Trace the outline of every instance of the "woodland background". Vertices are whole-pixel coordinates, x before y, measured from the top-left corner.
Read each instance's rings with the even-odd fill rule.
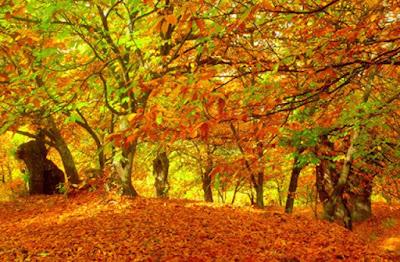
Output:
[[[6,201],[25,194],[62,193],[67,196],[79,191],[100,192],[104,195],[137,196],[196,200],[262,208],[266,206],[282,207],[289,215],[295,207],[308,208],[314,217],[336,222],[351,230],[355,222],[371,219],[374,214],[372,202],[385,202],[387,208],[395,208],[400,200],[400,3],[396,0],[350,0],[246,0],[224,1],[134,0],[52,1],[30,0],[3,0],[0,4],[0,156],[0,198]]]

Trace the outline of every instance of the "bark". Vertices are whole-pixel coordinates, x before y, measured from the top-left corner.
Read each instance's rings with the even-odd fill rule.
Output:
[[[243,181],[239,180],[236,183],[234,190],[234,191],[231,202],[232,206],[235,202],[237,194],[239,191],[241,186],[241,182]]]
[[[349,179],[350,187],[349,194],[350,198],[348,203],[351,208],[351,217],[353,221],[363,221],[369,218],[372,214],[371,203],[372,185],[374,177],[359,173],[352,175]]]
[[[202,187],[204,195],[204,200],[207,202],[213,202],[212,185],[212,179],[210,175],[211,171],[213,170],[214,164],[212,159],[211,150],[207,144],[207,164],[204,170],[203,169],[200,163],[200,170],[202,173]]]
[[[67,180],[72,184],[79,184],[80,180],[78,174],[73,157],[66,143],[54,121],[54,119],[50,116],[47,120],[47,127],[44,131],[48,137],[52,140],[55,145],[56,150],[58,151],[62,160],[65,172],[66,172]]]
[[[256,176],[252,175],[253,186],[256,192],[256,198],[255,203],[258,208],[264,208],[263,187],[264,177],[264,176],[263,172],[259,172]]]
[[[156,196],[160,198],[164,198],[168,197],[169,185],[168,181],[169,169],[169,160],[166,152],[164,151],[162,152],[157,154],[157,156],[153,161],[153,174],[155,178],[155,183],[154,183],[156,191]]]
[[[337,184],[336,184],[334,192],[331,198],[332,204],[334,206],[338,206],[343,207],[344,215],[343,219],[344,221],[345,227],[351,230],[352,228],[352,221],[350,208],[348,204],[348,199],[344,195],[346,185],[347,185],[353,159],[353,155],[356,151],[354,146],[355,142],[358,138],[359,134],[359,130],[355,130],[352,138],[350,142],[350,145],[347,151],[342,170]]]
[[[122,195],[134,197],[138,196],[138,194],[132,184],[132,173],[134,157],[136,152],[137,142],[135,142],[129,146],[127,147],[129,148],[124,148],[122,154],[123,158],[118,164],[118,169],[119,169],[118,173],[120,177],[120,179],[122,190]]]
[[[59,188],[58,187],[60,183],[64,183],[65,179],[63,171],[59,169],[55,163],[50,160],[46,159],[45,160],[43,164],[44,165],[44,169],[43,178],[44,176],[43,193],[46,194],[54,194],[59,192]]]
[[[22,160],[23,160],[28,170],[29,174],[29,192],[31,195],[38,194],[43,194],[44,190],[44,168],[43,163],[47,153],[44,143],[35,139],[34,141],[30,141],[19,146],[17,150],[17,157]]]
[[[264,187],[264,173],[263,166],[261,163],[263,155],[263,145],[262,141],[257,143],[257,148],[258,162],[259,166],[258,168],[259,170],[255,177],[253,174],[251,178],[253,183],[253,186],[256,192],[256,206],[259,208],[264,208],[263,185]]]
[[[204,194],[204,200],[207,202],[213,202],[213,197],[211,185],[212,181],[211,177],[209,176],[209,172],[207,172],[202,175],[202,186]]]
[[[334,150],[333,145],[324,136],[321,140],[321,144],[327,148],[328,152],[323,152],[320,158],[320,162],[316,169],[316,182],[318,195],[323,205],[323,217],[331,222],[337,219],[342,220],[346,228],[351,229],[353,221],[361,221],[371,217],[371,202],[370,198],[372,191],[372,178],[363,176],[355,172],[352,167],[353,157],[355,150],[354,144],[358,137],[360,130],[354,130],[349,146],[346,151],[345,159],[342,164],[333,162],[328,156],[330,151]]]
[[[296,153],[294,158],[293,165],[291,173],[291,177],[289,186],[289,190],[286,202],[285,211],[285,212],[289,214],[293,212],[294,201],[295,199],[295,194],[297,190],[298,180],[298,178],[303,167],[301,166],[300,165],[299,160],[300,154],[305,150],[302,148],[297,148]]]
[[[317,153],[320,159],[320,163],[316,167],[316,185],[319,198],[323,206],[323,218],[327,220],[332,221],[337,217],[341,217],[344,212],[341,207],[335,206],[332,198],[334,193],[335,188],[338,182],[339,175],[336,163],[332,161],[330,155],[334,150],[334,145],[329,140],[327,135],[322,135],[320,138],[320,145],[318,146]]]
[[[27,168],[29,173],[29,194],[53,194],[58,192],[58,185],[64,181],[64,173],[50,160],[46,159],[47,151],[44,142],[43,136],[38,135],[38,139],[23,144],[18,147],[17,153],[17,157],[25,162]]]

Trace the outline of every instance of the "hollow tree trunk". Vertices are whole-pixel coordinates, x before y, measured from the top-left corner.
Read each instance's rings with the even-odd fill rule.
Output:
[[[19,146],[17,152],[17,157],[25,162],[27,168],[29,173],[29,194],[52,194],[57,193],[58,189],[58,185],[64,181],[64,173],[50,160],[46,159],[47,151],[44,142],[44,137],[39,133],[36,140],[30,141]]]
[[[29,192],[31,195],[38,194],[44,194],[44,166],[43,164],[47,154],[45,146],[41,141],[35,140],[34,141],[30,141],[19,146],[17,152],[17,157],[22,160],[23,160],[28,170],[29,174]]]
[[[154,183],[156,191],[156,196],[161,198],[165,198],[168,197],[169,185],[168,181],[169,167],[169,160],[166,152],[164,151],[159,153],[158,153],[156,158],[153,161],[153,174],[155,178],[155,183]]]
[[[296,153],[294,158],[293,165],[291,173],[291,177],[289,187],[289,191],[287,197],[285,209],[285,212],[289,214],[293,212],[294,201],[295,199],[295,194],[297,190],[298,180],[298,178],[303,167],[301,166],[300,165],[299,160],[300,154],[305,150],[302,148],[297,148]]]
[[[60,131],[56,125],[53,118],[50,116],[47,120],[47,127],[44,131],[49,138],[54,142],[56,149],[59,153],[65,170],[68,181],[72,184],[78,184],[80,181],[78,174],[73,157],[64,139],[61,135]]]

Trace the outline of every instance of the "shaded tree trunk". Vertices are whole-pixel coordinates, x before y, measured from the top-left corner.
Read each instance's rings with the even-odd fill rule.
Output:
[[[156,196],[162,198],[164,198],[168,197],[169,185],[168,181],[169,167],[169,160],[166,152],[164,151],[159,153],[158,153],[156,157],[153,161],[153,174],[155,178],[155,182],[154,183],[156,191]]]
[[[207,202],[213,202],[212,183],[212,178],[210,175],[213,169],[214,165],[212,157],[212,152],[216,149],[211,149],[209,145],[207,145],[207,164],[204,170],[202,169],[200,164],[200,170],[202,173],[202,187],[204,195],[204,200]]]
[[[336,209],[331,199],[336,185],[339,177],[336,166],[335,162],[331,159],[330,154],[334,151],[333,144],[329,140],[327,135],[321,135],[320,139],[320,143],[317,149],[317,154],[319,155],[320,161],[316,168],[316,185],[319,198],[323,206],[323,218],[330,221],[334,220],[335,217],[340,216],[340,213],[344,213]]]
[[[31,195],[38,194],[43,194],[44,190],[44,168],[43,163],[46,157],[47,153],[44,142],[36,140],[34,140],[20,145],[17,150],[17,157],[22,160],[23,160],[28,170],[29,174],[29,192]]]
[[[289,214],[293,212],[294,201],[295,199],[295,194],[297,190],[298,180],[298,178],[303,167],[301,166],[300,165],[299,160],[300,154],[305,150],[302,148],[297,148],[293,163],[293,165],[291,173],[291,177],[289,187],[289,191],[287,197],[285,209],[285,212]]]
[[[264,177],[264,176],[263,172],[259,172],[255,177],[255,175],[251,175],[252,182],[253,184],[253,188],[254,188],[256,192],[256,196],[255,203],[258,208],[264,208],[263,187]]]
[[[213,197],[211,183],[212,185],[212,179],[209,175],[210,172],[205,172],[202,176],[202,186],[204,194],[204,200],[207,202],[213,202]]]
[[[37,140],[30,141],[19,146],[17,152],[17,157],[25,162],[27,168],[29,173],[29,194],[53,194],[58,192],[57,188],[60,183],[64,182],[64,173],[50,160],[46,159],[47,151],[44,142],[44,138],[42,134],[39,134]]]
[[[58,151],[61,157],[62,162],[66,173],[67,179],[71,184],[78,184],[80,181],[78,174],[73,157],[64,139],[61,135],[60,131],[56,125],[53,118],[51,116],[47,118],[47,123],[48,127],[44,131],[48,137],[52,140],[55,145],[56,150]]]
[[[256,206],[259,208],[264,208],[263,188],[264,184],[264,168],[262,162],[263,154],[264,156],[263,149],[263,144],[262,142],[258,142],[257,144],[258,166],[259,171],[256,176],[256,178],[253,174],[251,178],[252,179],[254,190],[255,188],[256,194]]]

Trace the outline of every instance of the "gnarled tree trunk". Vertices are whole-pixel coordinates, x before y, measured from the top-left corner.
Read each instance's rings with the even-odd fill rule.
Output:
[[[341,219],[347,228],[352,229],[352,221],[363,221],[371,216],[371,202],[370,198],[372,191],[372,178],[367,176],[362,176],[353,171],[352,165],[353,157],[355,151],[354,144],[360,131],[355,130],[349,146],[346,152],[346,156],[343,163],[335,163],[329,155],[329,151],[334,152],[333,144],[329,142],[327,136],[321,136],[321,144],[327,151],[323,152],[319,152],[320,156],[320,162],[316,169],[316,182],[318,194],[323,206],[323,217],[328,220],[332,221],[336,219]]]
[[[44,167],[43,163],[46,158],[47,152],[45,145],[42,141],[34,140],[20,145],[17,150],[17,157],[22,160],[23,160],[29,173],[29,194],[44,194]]]
[[[17,154],[18,158],[24,161],[29,172],[29,194],[53,194],[58,192],[58,185],[64,181],[64,173],[50,160],[46,159],[47,151],[44,142],[44,138],[40,133],[37,139],[23,144],[18,147]]]

